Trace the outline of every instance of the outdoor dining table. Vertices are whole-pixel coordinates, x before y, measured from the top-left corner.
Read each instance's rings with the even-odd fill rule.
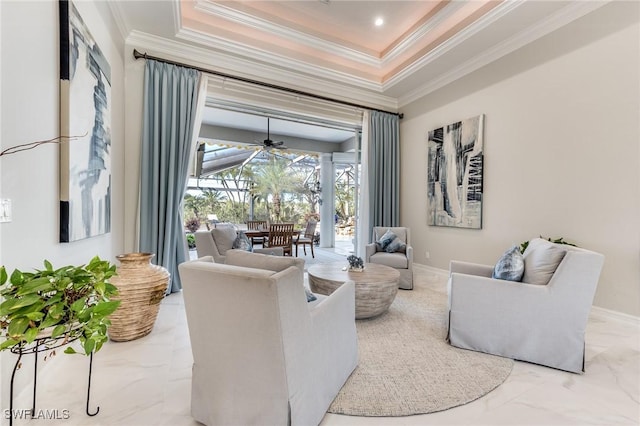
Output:
[[[269,234],[269,229],[260,229],[258,230],[247,230],[241,231],[252,241],[253,238],[258,238],[262,237],[266,240],[268,240]],[[296,245],[295,244],[296,235],[299,235],[304,232],[304,229],[294,229],[293,236],[292,245]]]
[[[269,236],[269,232],[268,228],[263,230],[243,230],[242,232],[250,239],[256,237],[267,237]],[[304,232],[304,229],[294,229],[293,234],[294,236]]]

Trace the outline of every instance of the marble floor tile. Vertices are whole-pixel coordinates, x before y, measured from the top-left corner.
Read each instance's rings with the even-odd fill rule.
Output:
[[[425,425],[640,425],[640,325],[592,313],[587,328],[586,374],[578,375],[517,361],[512,372],[503,384],[482,398],[462,406],[436,413],[403,417],[361,417],[327,414],[321,424],[325,426],[360,425],[374,426]],[[156,425],[191,426],[199,424],[189,416],[192,357],[182,293],[167,296],[162,302],[157,322],[151,334],[131,342],[108,342],[94,358],[90,410],[100,405],[99,414],[91,418],[85,414],[88,360],[79,355],[57,354],[39,367],[37,408],[44,410],[68,410],[69,418],[48,420],[37,424],[56,425],[124,425],[137,426]],[[416,269],[415,285],[446,293],[446,277],[423,268]],[[31,404],[31,387],[24,386],[15,401],[16,408],[28,408]],[[31,361],[26,358],[23,369],[31,368]],[[15,425],[36,423],[16,420]]]

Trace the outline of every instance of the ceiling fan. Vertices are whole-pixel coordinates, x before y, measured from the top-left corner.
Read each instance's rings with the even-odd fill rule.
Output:
[[[264,149],[269,150],[273,148],[276,149],[286,149],[288,148],[284,145],[284,141],[273,141],[270,137],[270,120],[268,116],[267,119],[267,138],[265,139],[261,142],[264,148]]]

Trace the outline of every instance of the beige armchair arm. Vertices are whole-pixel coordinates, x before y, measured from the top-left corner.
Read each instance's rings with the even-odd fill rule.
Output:
[[[372,244],[367,244],[365,247],[365,263],[369,263],[370,261],[371,256],[376,253],[376,244],[374,243],[370,243]]]

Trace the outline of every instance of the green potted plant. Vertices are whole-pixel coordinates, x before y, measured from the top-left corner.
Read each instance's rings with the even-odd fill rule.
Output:
[[[565,241],[562,237],[555,239],[550,238],[552,237],[547,237],[546,239],[551,242],[557,244],[562,244],[577,247],[575,244]],[[524,253],[529,244],[529,240],[522,242],[520,245],[520,253]],[[540,236],[540,238],[545,239],[545,237]]]
[[[44,261],[44,269],[33,272],[23,272],[16,269],[9,277],[4,266],[0,267],[0,295],[4,300],[0,305],[0,332],[3,339],[0,344],[0,350],[11,349],[15,351],[32,343],[37,339],[48,338],[68,341],[79,340],[84,354],[88,355],[99,350],[108,339],[106,330],[110,324],[108,316],[116,310],[121,302],[109,299],[117,293],[117,288],[108,281],[116,272],[116,266],[96,256],[87,265],[77,266],[65,266],[55,270],[49,261]],[[64,353],[77,353],[70,345]]]

